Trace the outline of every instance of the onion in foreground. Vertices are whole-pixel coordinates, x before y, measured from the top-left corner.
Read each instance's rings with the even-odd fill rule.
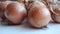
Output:
[[[40,28],[47,26],[49,22],[51,17],[50,14],[50,13],[48,9],[42,2],[36,1],[31,4],[30,5],[30,9],[28,13],[28,20],[29,22],[33,27]]]
[[[10,4],[9,4],[6,9],[5,14],[6,18],[14,24],[20,24],[24,19],[26,15],[26,11],[25,7],[23,3],[15,2]]]

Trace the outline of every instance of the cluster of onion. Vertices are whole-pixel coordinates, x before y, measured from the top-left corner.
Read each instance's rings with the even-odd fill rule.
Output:
[[[22,3],[22,2],[19,3],[19,2],[16,1],[16,2],[15,1],[5,1],[4,3],[2,2],[3,4],[2,5],[3,5],[3,10],[4,10],[4,12],[2,12],[4,15],[8,20],[11,21],[13,24],[19,24],[22,23],[23,20],[24,20],[24,18],[27,16],[30,25],[31,24],[31,26],[36,27],[36,28],[41,28],[41,27],[44,27],[47,26],[48,23],[49,23],[50,19],[51,16],[50,16],[50,13],[47,7],[46,7],[46,5],[41,2],[38,1],[34,1],[33,2],[32,1],[30,2],[30,1],[26,1],[27,3]],[[27,16],[27,11],[28,11],[28,16]],[[28,9],[24,8],[27,7]],[[28,10],[28,9],[30,9]],[[27,5],[26,4],[27,4]],[[26,6],[25,6],[26,5]]]

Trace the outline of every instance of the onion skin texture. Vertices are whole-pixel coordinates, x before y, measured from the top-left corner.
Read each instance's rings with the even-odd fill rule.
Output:
[[[48,25],[49,22],[51,17],[50,13],[48,9],[42,2],[36,1],[31,4],[29,5],[31,5],[30,9],[28,13],[28,20],[31,25],[36,28],[40,28]]]
[[[6,18],[14,24],[19,24],[23,21],[26,16],[26,11],[25,7],[23,3],[15,2],[17,3],[12,3],[7,6],[5,13]]]

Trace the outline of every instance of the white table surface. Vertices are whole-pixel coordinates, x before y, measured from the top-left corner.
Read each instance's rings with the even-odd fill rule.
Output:
[[[48,24],[48,26],[47,26],[48,28],[43,28],[43,29],[35,29],[28,26],[27,24],[24,23],[20,25],[16,25],[16,26],[7,26],[7,25],[2,25],[0,24],[0,34],[60,34],[60,24],[50,23],[50,24]],[[0,22],[1,23],[1,22]]]

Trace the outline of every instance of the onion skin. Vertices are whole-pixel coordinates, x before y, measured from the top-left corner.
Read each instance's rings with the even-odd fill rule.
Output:
[[[28,13],[28,20],[29,22],[33,27],[40,28],[48,25],[49,22],[51,17],[50,14],[49,10],[48,9],[42,2],[36,1],[32,3],[30,9]]]
[[[26,15],[26,10],[24,4],[17,2],[13,3],[12,3],[7,6],[5,13],[6,18],[14,24],[20,24],[24,19]]]

